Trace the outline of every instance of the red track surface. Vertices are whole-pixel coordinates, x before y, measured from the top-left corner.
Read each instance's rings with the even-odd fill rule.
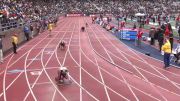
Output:
[[[6,58],[4,64],[0,65],[0,101],[65,101],[92,101],[96,100],[103,101],[131,101],[179,101],[180,97],[180,73],[177,69],[173,68],[166,70],[163,69],[163,63],[155,59],[146,56],[133,50],[122,43],[98,25],[91,24],[90,18],[75,17],[69,18],[68,17],[63,19],[53,31],[50,38],[46,32],[41,34],[27,43],[23,46],[19,48],[17,55],[10,54]],[[57,69],[62,66],[66,66],[69,70],[72,83],[71,85],[63,85],[57,86],[54,79],[57,75]],[[67,48],[64,52],[58,48],[58,44],[63,38],[67,43]],[[86,32],[80,32],[80,27],[85,25],[85,21],[89,23],[89,26],[86,30]],[[39,75],[31,75],[35,71],[41,72]],[[21,70],[17,72],[11,72],[14,70]]]

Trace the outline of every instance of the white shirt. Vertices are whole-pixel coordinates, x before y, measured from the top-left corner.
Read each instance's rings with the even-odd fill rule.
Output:
[[[179,53],[180,51],[180,44],[178,44],[176,50],[175,48],[176,53]]]

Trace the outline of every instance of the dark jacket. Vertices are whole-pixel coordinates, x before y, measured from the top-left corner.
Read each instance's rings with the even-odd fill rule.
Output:
[[[2,38],[0,41],[0,49],[4,48],[3,47],[2,42]]]
[[[163,43],[164,38],[162,30],[158,30],[157,34],[158,36],[157,35],[158,41]]]
[[[33,26],[31,24],[30,29],[32,32],[33,30]]]

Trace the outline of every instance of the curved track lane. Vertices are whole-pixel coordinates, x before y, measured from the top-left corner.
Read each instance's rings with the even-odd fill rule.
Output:
[[[162,63],[152,58],[146,56],[126,46],[109,33],[99,26],[95,24],[91,24],[91,19],[87,17],[69,17],[61,19],[56,28],[53,29],[51,38],[47,36],[48,31],[41,34],[27,43],[19,49],[17,55],[12,54],[6,57],[4,64],[0,64],[5,68],[0,70],[0,78],[1,84],[0,101],[118,101],[168,101],[178,101],[180,98],[180,81],[179,79],[180,73],[174,68],[167,70],[162,69]],[[67,85],[61,85],[57,86],[54,79],[57,75],[57,70],[63,66],[67,67],[70,73],[70,78],[73,84]],[[58,46],[61,40],[65,40],[67,46],[64,51],[58,48]],[[89,25],[85,32],[81,32],[80,29],[87,21]]]

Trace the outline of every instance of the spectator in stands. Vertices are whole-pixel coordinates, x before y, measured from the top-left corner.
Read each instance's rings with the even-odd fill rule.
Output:
[[[157,37],[159,45],[159,50],[161,53],[162,44],[163,46],[164,37],[163,32],[161,28],[158,28],[157,31]]]
[[[150,29],[149,36],[151,39],[150,44],[153,45],[154,45],[155,40],[154,42],[155,30],[155,28],[153,27]]]
[[[169,36],[169,40],[171,44],[171,52],[173,48],[174,38],[174,37],[172,33],[170,33]]]
[[[179,25],[178,31],[179,37],[179,41],[180,39],[180,27]]]
[[[34,34],[33,31],[34,29],[32,24],[31,23],[30,28],[31,37],[32,39]]]
[[[54,24],[56,28],[58,20],[57,16],[54,20]]]
[[[167,25],[169,29],[171,35],[172,33],[173,35],[173,30],[171,25],[169,21],[169,23]]]
[[[180,39],[178,42],[177,48],[175,50],[176,54],[174,54],[174,55],[176,59],[175,60],[176,64],[179,60],[180,58]]]
[[[27,41],[29,41],[29,33],[30,31],[28,26],[26,25],[25,24],[23,31],[24,29],[24,33]]]
[[[2,37],[0,35],[0,63],[3,63],[3,46],[2,41]]]
[[[17,54],[17,48],[18,42],[18,38],[17,34],[13,34],[15,35],[12,35],[12,40],[13,50],[14,54]]]
[[[170,34],[169,25],[166,25],[165,32],[164,34],[166,38],[169,37]]]
[[[176,29],[178,27],[178,23],[180,23],[180,14],[179,14],[176,19],[175,25]]]
[[[134,23],[132,31],[133,30],[137,29],[136,28],[136,23]]]
[[[95,22],[95,18],[93,16],[92,18],[92,24],[96,23]]]
[[[139,30],[137,34],[137,44],[135,44],[139,47],[141,47],[141,44],[143,32],[142,33],[141,28],[139,28]]]
[[[121,29],[125,27],[125,21],[121,21],[120,26]]]
[[[37,22],[36,24],[37,34],[39,34],[41,29],[41,27],[40,22]]]
[[[161,50],[164,52],[164,66],[165,64],[164,68],[168,68],[170,65],[170,59],[171,49],[171,45],[168,39],[166,37],[165,40],[165,44],[163,45]]]
[[[162,23],[161,27],[162,33],[165,33],[166,27],[164,23]]]

